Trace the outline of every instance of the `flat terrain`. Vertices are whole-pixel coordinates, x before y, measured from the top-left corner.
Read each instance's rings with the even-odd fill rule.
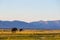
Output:
[[[19,31],[15,32],[11,32],[3,31],[5,32],[1,31],[0,34],[0,40],[60,40],[60,30],[24,30],[20,32]]]

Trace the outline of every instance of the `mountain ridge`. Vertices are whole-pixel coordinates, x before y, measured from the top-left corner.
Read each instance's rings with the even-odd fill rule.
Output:
[[[0,20],[0,28],[14,28],[15,27],[19,29],[20,28],[21,28],[25,29],[23,28],[28,29],[60,29],[60,20],[48,21],[38,21],[27,23],[29,22],[20,21],[16,20],[12,21],[4,21]]]

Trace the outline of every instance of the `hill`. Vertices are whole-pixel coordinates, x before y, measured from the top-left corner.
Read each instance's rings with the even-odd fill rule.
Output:
[[[60,29],[60,20],[50,21],[40,21],[32,22],[28,23],[23,21],[13,20],[15,21],[0,21],[0,28],[12,28],[16,27],[17,28],[30,29]]]

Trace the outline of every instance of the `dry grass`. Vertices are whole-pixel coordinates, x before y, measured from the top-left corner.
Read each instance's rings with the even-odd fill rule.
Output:
[[[60,40],[60,30],[26,30],[20,31],[12,32],[8,30],[9,31],[0,31],[0,40]]]
[[[18,31],[14,32],[8,31],[0,31],[0,34],[14,34],[12,33],[17,34],[45,34],[56,33],[60,33],[60,30],[24,30],[22,31]]]

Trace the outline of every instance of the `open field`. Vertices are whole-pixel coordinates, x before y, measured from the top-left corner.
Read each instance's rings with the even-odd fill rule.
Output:
[[[60,40],[60,30],[26,30],[19,32],[20,31],[14,32],[0,32],[0,40]]]

